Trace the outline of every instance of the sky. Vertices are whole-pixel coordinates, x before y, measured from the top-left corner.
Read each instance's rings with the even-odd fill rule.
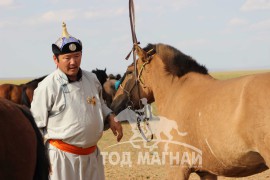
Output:
[[[0,78],[14,78],[39,77],[53,72],[56,68],[52,57],[51,45],[61,36],[62,28],[62,21],[66,22],[69,34],[81,40],[83,44],[83,56],[81,67],[86,70],[99,69],[106,69],[108,74],[124,73],[128,65],[132,63],[132,59],[124,60],[132,47],[132,39],[129,18],[128,0],[26,0],[0,0],[0,36],[1,40],[0,47]],[[199,63],[206,66],[211,71],[270,69],[270,0],[134,0],[135,10],[135,25],[137,37],[143,47],[150,43],[162,43],[170,45],[192,57]]]

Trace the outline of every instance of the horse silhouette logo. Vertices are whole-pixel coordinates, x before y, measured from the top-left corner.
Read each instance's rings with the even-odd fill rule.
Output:
[[[168,146],[171,142],[172,144],[173,136],[171,135],[171,131],[174,130],[176,131],[178,135],[182,136],[186,136],[188,132],[180,132],[177,124],[176,121],[168,119],[168,118],[161,116],[154,116],[152,113],[152,109],[150,104],[147,104],[147,100],[148,99],[144,98],[140,100],[144,106],[142,109],[136,110],[134,111],[129,108],[127,108],[120,113],[116,118],[120,121],[122,121],[127,120],[131,126],[131,130],[133,134],[130,138],[128,142],[135,148],[141,148],[141,146],[137,143],[139,142],[143,142],[143,148],[147,148],[151,151],[156,148],[157,148],[157,145],[161,142],[165,142],[165,146],[164,150],[168,152]],[[154,134],[156,138],[151,141],[154,143],[148,143],[142,136],[149,137]],[[142,133],[140,133],[140,132],[137,125],[138,125],[138,119],[140,119],[141,125],[140,123]],[[161,139],[161,134],[162,134],[168,139]],[[149,123],[150,129],[149,128],[147,123]],[[146,119],[149,121],[144,121]]]

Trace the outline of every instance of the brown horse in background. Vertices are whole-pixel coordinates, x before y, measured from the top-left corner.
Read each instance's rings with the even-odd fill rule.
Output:
[[[110,107],[113,99],[116,93],[115,83],[118,81],[115,79],[108,79],[103,85],[103,90],[102,94],[103,98],[106,103],[108,107]]]
[[[119,86],[122,79],[122,76],[119,74],[115,75],[111,74],[110,73],[107,80],[103,85],[103,98],[106,103],[108,107],[110,107],[113,99]]]
[[[176,154],[178,152],[190,157],[195,153],[191,146],[195,147],[200,150],[202,157],[202,163],[194,162],[192,158],[180,163],[175,161],[167,167],[171,179],[185,180],[189,179],[190,173],[195,172],[203,179],[216,180],[217,176],[236,177],[244,177],[264,171],[270,167],[270,73],[258,74],[252,75],[226,80],[218,80],[209,75],[207,69],[203,66],[198,64],[195,60],[176,49],[170,46],[162,44],[151,44],[143,49],[136,45],[136,51],[138,55],[137,66],[132,65],[128,67],[125,77],[115,96],[111,108],[117,113],[126,108],[127,104],[133,104],[135,108],[140,108],[139,102],[141,98],[146,97],[149,103],[155,102],[158,115],[174,121],[181,132],[187,132],[187,136],[181,136],[171,129],[170,133],[173,137],[173,141],[184,144],[189,146],[176,146],[176,143],[169,146],[170,153]],[[159,127],[161,132],[168,124],[160,122]],[[160,142],[159,149],[164,151],[164,147]],[[165,136],[161,136],[163,142],[167,140]]]
[[[1,141],[0,150],[0,179],[33,180],[47,180],[49,173],[49,163],[47,155],[46,150],[43,143],[43,139],[39,131],[29,110],[25,107],[16,104],[6,99],[0,98],[0,143]]]
[[[33,93],[36,88],[38,85],[38,83],[42,81],[47,75],[33,80],[24,84],[17,85],[13,84],[4,84],[0,85],[0,97],[10,100],[18,104],[25,105],[30,108],[33,96]]]
[[[102,95],[104,100],[108,107],[110,107],[113,98],[116,92],[115,85],[116,81],[120,79],[122,75],[118,74],[116,76],[112,74],[107,75],[106,71],[106,67],[104,70],[98,69],[96,67],[96,70],[92,70],[93,73],[96,74],[97,77],[99,81],[103,88]]]

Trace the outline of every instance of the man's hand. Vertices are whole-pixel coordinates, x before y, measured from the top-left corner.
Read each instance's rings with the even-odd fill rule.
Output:
[[[122,127],[120,123],[116,118],[114,114],[110,114],[108,118],[108,121],[111,129],[114,135],[117,136],[117,140],[118,142],[122,139],[123,135]]]

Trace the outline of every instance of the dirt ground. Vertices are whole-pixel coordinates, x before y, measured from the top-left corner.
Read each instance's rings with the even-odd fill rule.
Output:
[[[105,175],[107,180],[149,180],[147,179],[156,180],[164,180],[168,179],[166,170],[164,166],[156,163],[150,165],[144,164],[140,160],[140,164],[138,158],[140,153],[144,152],[148,152],[149,149],[143,147],[143,143],[141,142],[134,143],[142,147],[140,149],[134,148],[128,141],[133,133],[132,132],[129,123],[123,123],[124,135],[122,140],[122,144],[116,144],[116,139],[110,130],[105,131],[101,140],[99,143],[99,146],[104,155],[105,171]],[[232,178],[218,177],[218,180],[263,180],[270,179],[270,170],[252,176],[241,178]],[[119,163],[124,159],[125,153],[130,153],[131,160],[130,160],[132,164],[123,164]],[[200,179],[198,175],[192,174],[189,180],[198,180]],[[153,158],[153,154],[150,153],[149,156]],[[124,160],[123,162],[128,162]],[[117,155],[113,153],[119,154]]]

